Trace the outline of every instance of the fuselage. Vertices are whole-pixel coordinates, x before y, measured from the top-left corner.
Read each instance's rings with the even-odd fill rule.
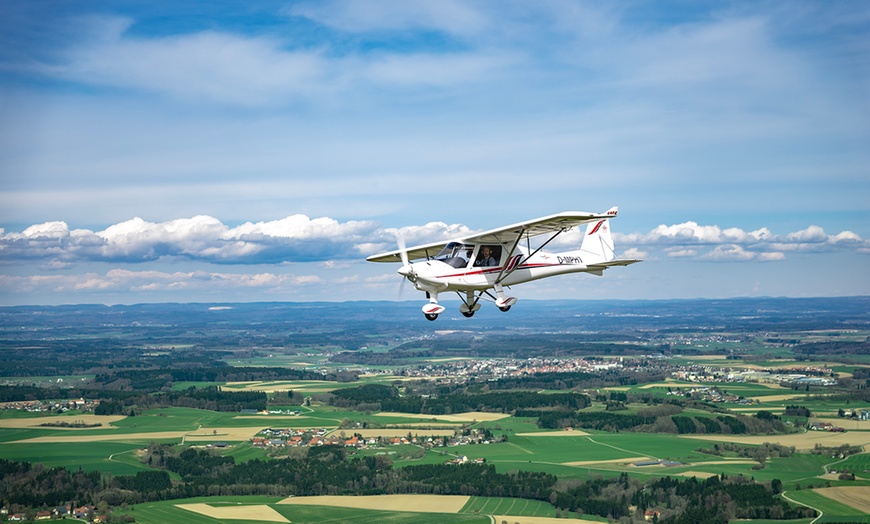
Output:
[[[456,268],[447,261],[435,259],[411,264],[412,280],[418,290],[436,292],[451,291],[482,290],[492,288],[501,277],[500,283],[504,286],[510,286],[553,276],[573,273],[595,271],[590,269],[577,252],[556,254],[546,253],[537,253],[529,258],[525,253],[515,253],[506,258],[500,265],[487,267],[469,266]]]

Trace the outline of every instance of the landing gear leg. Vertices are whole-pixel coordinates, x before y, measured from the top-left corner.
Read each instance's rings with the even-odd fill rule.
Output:
[[[475,295],[474,291],[468,290],[466,294],[465,298],[463,298],[463,303],[459,308],[462,315],[468,318],[472,317],[476,311],[480,309],[479,298],[481,297]]]
[[[443,312],[445,308],[438,304],[438,294],[434,292],[427,292],[427,296],[429,299],[429,303],[423,306],[422,309],[424,315],[427,320],[433,321],[437,319],[439,314]]]
[[[511,306],[517,302],[517,298],[513,297],[505,297],[503,286],[497,283],[494,287],[497,296],[496,305],[501,311],[506,312],[510,310]]]

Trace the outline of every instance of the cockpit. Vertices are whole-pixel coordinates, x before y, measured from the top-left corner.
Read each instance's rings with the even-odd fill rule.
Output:
[[[498,245],[481,245],[465,244],[458,242],[451,242],[444,247],[434,258],[451,266],[458,269],[469,267],[470,262],[473,267],[494,266],[499,266],[503,249]]]
[[[468,245],[457,242],[450,242],[435,256],[435,260],[438,260],[458,269],[467,267],[468,263],[472,256],[475,245]]]

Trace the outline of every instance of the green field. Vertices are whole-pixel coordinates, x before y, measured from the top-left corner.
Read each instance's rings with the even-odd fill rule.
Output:
[[[799,452],[788,458],[771,458],[763,469],[752,469],[757,464],[749,460],[729,460],[695,451],[713,444],[675,435],[653,433],[578,431],[553,436],[537,427],[533,418],[507,418],[496,421],[475,423],[476,427],[488,427],[498,436],[507,434],[508,442],[435,448],[422,453],[415,445],[347,452],[390,455],[394,467],[441,462],[462,454],[472,459],[483,457],[501,473],[523,470],[549,473],[565,480],[583,480],[591,476],[614,477],[624,472],[635,478],[646,479],[666,475],[746,475],[764,483],[779,478],[796,500],[825,505],[823,522],[860,518],[870,522],[850,508],[807,490],[796,491],[797,486],[846,485],[836,480],[822,481],[823,468],[854,471],[859,477],[870,477],[870,454],[859,454],[842,459]],[[181,443],[181,438],[158,438],[164,432],[207,432],[212,428],[312,427],[335,428],[344,421],[367,423],[369,427],[398,425],[435,426],[455,425],[434,416],[429,419],[398,415],[379,416],[321,406],[309,407],[290,406],[280,409],[302,411],[301,416],[254,416],[181,408],[156,409],[99,428],[72,430],[49,428],[0,428],[0,457],[68,468],[73,456],[77,467],[126,476],[145,469],[136,452],[153,441]],[[278,506],[275,510],[293,522],[398,522],[444,522],[431,514],[328,508]],[[518,499],[476,498],[469,502],[461,516],[451,515],[450,522],[486,522],[481,515],[553,516],[555,509],[548,504]],[[136,506],[137,522],[168,522],[175,521],[211,523],[222,521],[175,508],[173,502]],[[240,462],[266,458],[265,451],[246,442],[232,442],[220,452]],[[113,435],[110,441],[72,442],[14,442],[39,437],[73,436]],[[815,395],[801,399],[799,403],[814,411],[830,412],[849,407]],[[788,392],[756,385],[728,385],[726,391],[755,396]],[[631,465],[647,459],[662,459],[684,463],[671,467]],[[35,418],[34,414],[3,412],[0,418]],[[684,411],[690,416],[707,416],[707,412]],[[234,524],[247,522],[233,519]]]
[[[550,504],[539,501],[524,499],[489,497],[471,497],[469,501],[462,509],[459,513],[468,514],[499,515],[555,517],[555,508]]]
[[[863,513],[856,509],[833,500],[812,490],[806,489],[798,491],[787,491],[785,494],[788,498],[799,502],[823,512],[822,518],[815,522],[818,523],[835,522],[857,522],[870,523],[870,516]]]

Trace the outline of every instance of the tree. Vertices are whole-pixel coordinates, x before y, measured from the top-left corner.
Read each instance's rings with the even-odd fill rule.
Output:
[[[771,489],[774,495],[782,493],[783,489],[783,484],[781,480],[776,478],[771,481]]]

